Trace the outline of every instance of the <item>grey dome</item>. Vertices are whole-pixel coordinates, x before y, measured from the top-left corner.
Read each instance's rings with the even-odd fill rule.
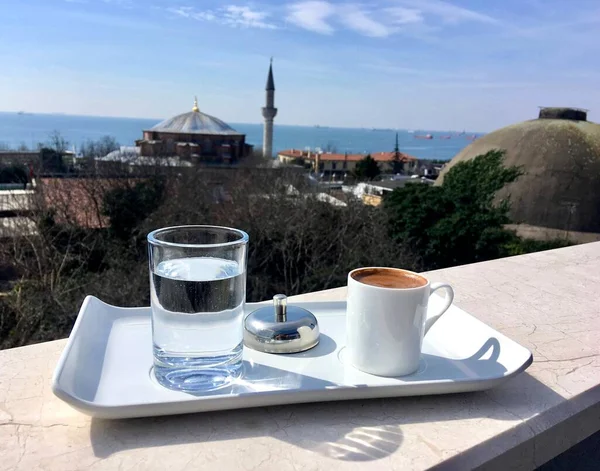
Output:
[[[184,133],[195,134],[218,135],[241,135],[236,131],[220,119],[198,111],[192,111],[190,112],[181,114],[166,120],[152,127],[150,131],[157,132]]]
[[[561,230],[600,233],[600,143],[600,125],[587,121],[584,110],[576,110],[552,108],[541,110],[539,118],[501,128],[476,140],[456,155],[439,175],[436,185],[440,185],[448,171],[457,163],[470,160],[493,149],[505,150],[504,166],[521,166],[524,174],[500,191],[496,197],[500,198],[510,195],[511,206],[510,217],[514,223]]]

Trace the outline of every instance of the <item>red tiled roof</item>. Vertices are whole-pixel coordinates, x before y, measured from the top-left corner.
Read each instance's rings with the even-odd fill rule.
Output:
[[[321,161],[358,161],[363,159],[368,154],[351,154],[329,153],[323,153],[318,155]],[[314,160],[317,154],[315,152],[311,152],[309,156],[307,151],[295,149],[285,150],[278,153],[280,155],[293,158],[302,158]],[[394,160],[395,152],[376,152],[369,155],[378,162],[389,162]],[[405,153],[399,152],[400,161],[405,162],[409,162],[417,161],[418,159]]]
[[[293,157],[291,158],[298,157],[306,157],[308,152],[297,149],[291,149],[289,150],[285,150],[278,153],[278,155],[282,155],[288,157]]]
[[[387,162],[394,160],[395,152],[378,152],[370,154],[376,161],[380,161]],[[412,161],[417,161],[417,158],[409,155],[402,152],[398,152],[400,161],[405,161],[403,162]]]

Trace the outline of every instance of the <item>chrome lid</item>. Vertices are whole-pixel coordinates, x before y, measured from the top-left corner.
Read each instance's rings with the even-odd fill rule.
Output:
[[[287,297],[282,294],[278,294],[273,297],[273,306],[268,306],[255,310],[246,317],[244,325],[244,345],[249,348],[268,353],[295,353],[307,350],[317,345],[319,341],[319,329],[316,317],[310,312],[299,307],[287,305]]]

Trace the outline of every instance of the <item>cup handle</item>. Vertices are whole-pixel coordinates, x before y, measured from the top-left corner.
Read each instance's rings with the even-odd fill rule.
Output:
[[[445,289],[447,294],[444,298],[444,305],[441,311],[437,314],[427,318],[425,323],[423,336],[425,336],[429,330],[440,318],[447,310],[452,304],[454,297],[454,292],[452,288],[449,284],[445,283],[432,283],[430,287],[430,297],[437,289]]]

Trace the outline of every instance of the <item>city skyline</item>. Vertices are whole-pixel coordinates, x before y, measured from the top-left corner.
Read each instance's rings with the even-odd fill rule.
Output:
[[[0,78],[0,110],[102,116],[166,118],[186,111],[193,96],[197,94],[201,110],[229,122],[261,123],[266,68],[271,55],[277,80],[277,124],[430,129],[468,129],[487,131],[518,121],[537,117],[537,106],[573,106],[591,109],[589,120],[600,121],[600,96],[594,84],[600,79],[600,66],[591,59],[600,53],[600,6],[585,0],[570,3],[509,0],[499,5],[482,5],[476,1],[448,2],[437,0],[391,0],[366,3],[313,1],[265,2],[217,2],[114,0],[31,0],[26,7],[14,0],[7,0],[0,7],[0,59],[4,65]]]

